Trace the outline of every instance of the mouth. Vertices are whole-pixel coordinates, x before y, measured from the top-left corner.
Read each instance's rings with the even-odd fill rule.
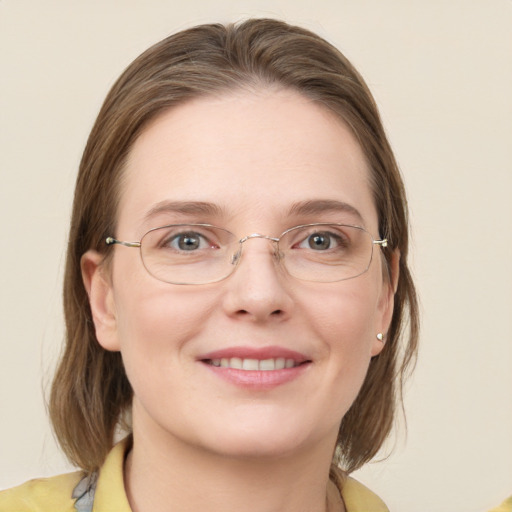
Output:
[[[298,362],[292,358],[286,358],[282,357],[262,359],[233,357],[229,358],[225,357],[224,358],[206,359],[201,361],[215,367],[226,368],[230,368],[238,370],[253,371],[270,371],[294,368],[301,365],[306,364],[311,361],[307,360]]]
[[[279,347],[266,347],[262,348],[244,347],[232,347],[203,355],[198,360],[215,375],[239,387],[254,390],[267,390],[295,380],[305,373],[313,362],[310,358],[298,352]]]

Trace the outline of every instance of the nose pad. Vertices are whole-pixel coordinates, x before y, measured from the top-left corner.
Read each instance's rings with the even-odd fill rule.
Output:
[[[241,257],[242,248],[241,247],[232,255],[231,260],[230,264],[231,263],[234,266],[238,265],[239,262]]]
[[[262,238],[267,240],[272,247],[272,255],[274,258],[276,263],[280,264],[283,258],[284,258],[284,254],[280,251],[278,245],[277,240],[263,235],[254,234],[256,235],[251,235],[240,240],[238,249],[232,256],[230,261],[231,265],[236,266],[240,263],[242,255],[243,247],[243,243],[250,239],[255,238]]]
[[[276,264],[280,271],[286,271],[284,264],[284,254],[280,249],[278,243],[277,244],[275,240],[269,240],[269,241],[272,245],[272,256],[274,260],[275,264]]]
[[[274,256],[277,263],[281,264],[284,258],[284,253],[280,250],[278,245],[276,243],[274,246]]]

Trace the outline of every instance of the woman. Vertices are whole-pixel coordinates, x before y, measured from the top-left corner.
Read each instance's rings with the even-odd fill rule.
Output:
[[[110,91],[93,128],[79,170],[71,225],[64,288],[67,344],[51,390],[50,415],[64,453],[83,471],[50,479],[33,481],[0,495],[0,510],[109,510],[142,512],[172,510],[345,511],[387,510],[379,498],[347,475],[373,458],[390,432],[404,375],[415,355],[418,327],[416,296],[407,265],[408,237],[406,197],[400,176],[371,95],[362,79],[344,56],[314,33],[273,20],[251,20],[234,26],[206,25],[181,32],[151,47],[131,64]],[[400,342],[407,317],[409,330]]]

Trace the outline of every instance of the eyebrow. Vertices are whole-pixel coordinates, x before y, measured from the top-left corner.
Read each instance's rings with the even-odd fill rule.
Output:
[[[198,215],[212,217],[221,217],[225,211],[221,207],[214,203],[198,201],[167,201],[165,200],[158,203],[148,211],[145,217],[146,221],[159,214],[169,213],[187,215]],[[347,213],[355,217],[362,223],[364,223],[363,217],[355,207],[347,203],[336,200],[320,199],[318,200],[307,200],[294,203],[289,210],[289,216],[308,216],[329,213]]]
[[[185,201],[163,201],[158,203],[146,213],[145,220],[149,220],[153,216],[164,213],[171,213],[187,215],[221,216],[223,210],[216,204],[207,202]]]
[[[303,216],[330,213],[347,213],[356,217],[361,223],[365,223],[361,214],[354,206],[344,202],[335,200],[323,200],[309,200],[296,203],[290,208],[290,215],[305,215]]]

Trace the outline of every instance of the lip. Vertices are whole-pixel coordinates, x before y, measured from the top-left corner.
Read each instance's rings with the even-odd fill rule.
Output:
[[[196,360],[215,375],[240,388],[265,391],[290,382],[301,376],[310,366],[313,361],[305,355],[296,351],[277,346],[259,347],[260,348],[237,346],[205,353]],[[256,359],[260,360],[284,358],[294,360],[295,367],[266,371],[258,370],[245,370],[215,366],[211,365],[211,360],[224,358]]]
[[[262,360],[267,359],[274,359],[278,358],[293,359],[297,365],[310,360],[306,355],[296,351],[277,346],[257,347],[252,347],[236,346],[234,347],[221,349],[204,354],[197,358],[202,361],[207,360],[227,358],[237,357],[243,359],[258,359]]]

